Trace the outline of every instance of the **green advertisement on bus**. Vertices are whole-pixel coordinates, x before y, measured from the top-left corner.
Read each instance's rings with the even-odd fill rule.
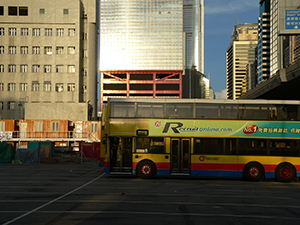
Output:
[[[300,138],[300,122],[286,122],[264,121],[228,121],[206,120],[170,120],[151,119],[149,122],[149,135],[154,136],[185,136],[194,137],[198,136],[215,137],[256,137],[283,138]]]

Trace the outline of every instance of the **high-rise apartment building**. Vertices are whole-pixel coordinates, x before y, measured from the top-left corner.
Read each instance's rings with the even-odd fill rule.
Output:
[[[262,0],[259,2],[260,6],[260,16],[258,20],[258,35],[257,66],[257,84],[261,83],[265,80],[269,78],[270,74],[270,0]]]
[[[185,42],[185,69],[190,69],[194,66],[198,72],[204,73],[204,0],[184,0],[183,13],[183,27]]]
[[[98,10],[98,0],[54,0],[50,1],[40,0],[1,0],[0,6],[0,118],[9,119],[57,119],[84,120],[96,118],[97,109],[97,76]]]
[[[270,5],[270,77],[276,74],[277,71],[280,67],[279,63],[280,51],[279,53],[280,50],[278,34],[278,21],[279,7],[278,9],[279,0],[271,0]]]
[[[184,63],[183,58],[183,0],[100,0],[100,70],[101,74],[100,83],[100,101],[101,107],[106,101],[108,97],[128,98],[133,97],[166,98],[182,98],[182,88],[181,83],[183,67]]]
[[[235,25],[233,32],[231,36],[231,42],[226,54],[227,74],[227,99],[236,99],[240,97],[242,93],[243,87],[243,81],[247,72],[247,65],[255,61],[256,56],[257,40],[257,24],[245,24],[241,25]]]

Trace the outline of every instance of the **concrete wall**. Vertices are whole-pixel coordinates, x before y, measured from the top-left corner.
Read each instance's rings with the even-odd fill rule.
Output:
[[[34,103],[25,103],[25,119],[43,119],[47,120],[54,119],[54,117],[58,120],[68,120],[72,121],[79,120],[86,120],[86,119],[88,115],[88,103]]]

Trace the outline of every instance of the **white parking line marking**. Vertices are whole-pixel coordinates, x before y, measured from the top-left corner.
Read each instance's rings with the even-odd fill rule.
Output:
[[[106,174],[104,173],[94,179],[83,185],[63,195],[44,204],[24,214],[15,218],[14,219],[2,224],[3,225],[7,225],[12,223],[20,219],[37,211],[57,201],[77,191],[92,183],[100,178]]]

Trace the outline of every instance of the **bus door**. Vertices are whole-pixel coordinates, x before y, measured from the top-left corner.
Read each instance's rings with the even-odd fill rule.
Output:
[[[191,140],[187,138],[181,138],[183,139],[176,138],[172,138],[171,141],[171,173],[174,174],[182,173],[185,174],[189,174],[190,172],[191,152]]]
[[[131,155],[132,145],[132,137],[111,137],[109,138],[110,144],[110,169],[111,173],[127,173],[131,174],[132,168],[132,159]]]

